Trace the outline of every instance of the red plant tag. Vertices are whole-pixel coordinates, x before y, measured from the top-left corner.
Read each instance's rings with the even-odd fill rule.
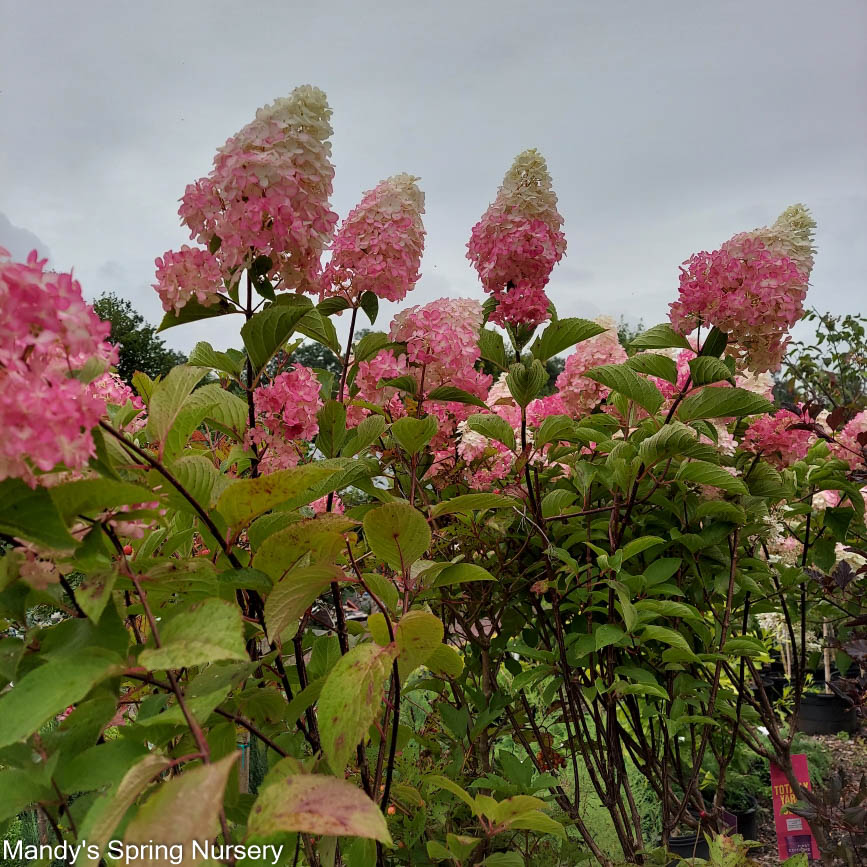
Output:
[[[770,767],[775,825],[777,837],[779,858],[783,860],[798,853],[806,853],[809,858],[819,859],[819,851],[813,834],[805,819],[784,811],[787,806],[795,803],[797,799],[785,774],[779,766],[771,762]],[[793,772],[799,784],[807,789],[811,788],[806,754],[791,755]]]

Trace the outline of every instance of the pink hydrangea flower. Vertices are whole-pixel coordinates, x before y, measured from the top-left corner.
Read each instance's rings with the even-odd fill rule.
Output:
[[[61,464],[68,469],[81,469],[95,452],[91,431],[105,413],[105,401],[96,396],[88,385],[71,375],[93,358],[105,366],[116,360],[116,350],[106,340],[111,326],[101,321],[83,299],[80,286],[69,274],[50,273],[34,251],[25,263],[13,263],[9,252],[0,247],[0,305],[4,311],[0,324],[0,427],[5,431],[0,441],[0,479],[18,477],[35,487],[34,468],[46,472]]]
[[[750,424],[740,444],[744,450],[756,454],[760,454],[780,467],[786,467],[805,457],[810,446],[815,438],[811,432],[799,429],[792,429],[792,425],[802,423],[801,417],[786,409],[782,409],[773,415],[762,416]]]
[[[330,160],[331,112],[323,92],[307,85],[295,89],[292,94],[258,110],[255,119],[218,149],[211,174],[186,187],[179,211],[180,218],[203,248],[213,251],[222,279],[231,282],[257,257],[267,257],[271,262],[269,277],[280,281],[277,288],[318,293],[321,254],[331,239],[338,216],[330,208],[334,169]],[[177,274],[193,282],[189,285],[181,283],[169,297],[175,310],[200,291],[208,298],[207,287],[214,286],[210,264],[206,275],[195,278],[189,270]]]
[[[698,252],[683,264],[678,300],[670,305],[670,319],[675,329],[684,335],[701,325],[714,325],[730,335],[729,351],[756,372],[778,369],[788,342],[788,331],[802,315],[812,260],[812,233],[815,223],[800,205],[783,213],[773,227],[737,235],[715,252]]]
[[[544,290],[554,266],[565,255],[566,243],[565,236],[561,230],[563,220],[557,209],[557,201],[544,158],[535,150],[528,150],[519,155],[506,175],[495,200],[472,230],[467,256],[477,270],[484,289],[497,299],[498,305],[489,319],[498,324],[535,326],[549,318],[549,301]]]
[[[217,302],[219,292],[223,287],[220,266],[216,259],[208,251],[183,245],[180,251],[168,251],[155,260],[157,282],[152,285],[160,297],[164,310],[178,313],[194,296],[201,305],[209,306]]]
[[[380,298],[396,302],[404,299],[420,278],[419,267],[424,245],[425,232],[421,217],[424,212],[424,194],[417,188],[415,176],[401,174],[383,181],[372,190],[365,193],[360,203],[345,219],[334,241],[332,257],[325,269],[321,283],[323,296],[344,295],[352,301],[368,290]]]
[[[309,504],[315,515],[324,514],[328,511],[327,507],[328,503],[328,496],[326,495]],[[344,504],[340,497],[335,494],[332,499],[331,510],[331,514],[344,514],[345,508]]]
[[[833,448],[835,455],[848,463],[851,469],[856,469],[867,466],[867,410],[863,410],[854,417],[845,425],[836,438],[838,442]]]
[[[307,442],[318,433],[317,414],[323,405],[320,395],[320,383],[312,369],[297,364],[293,369],[280,374],[268,384],[254,390],[254,402],[257,424],[247,435],[247,442],[258,447],[261,460],[260,467],[264,473],[296,465]]]
[[[584,375],[589,369],[608,364],[617,364],[625,362],[628,356],[625,350],[620,343],[616,328],[612,322],[599,320],[601,324],[608,326],[605,331],[576,345],[573,353],[567,357],[564,371],[557,377],[556,384],[563,406],[570,415],[578,417],[589,414],[610,393],[610,389]]]

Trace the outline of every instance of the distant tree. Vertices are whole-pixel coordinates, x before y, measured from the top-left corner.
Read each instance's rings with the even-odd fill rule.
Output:
[[[618,338],[622,346],[628,351],[630,342],[645,330],[643,322],[641,318],[634,326],[621,315],[617,327]]]
[[[186,361],[186,356],[165,346],[164,341],[156,335],[156,328],[146,323],[144,319],[132,306],[130,302],[109,291],[94,301],[93,308],[101,320],[111,322],[110,342],[118,346],[119,357],[117,367],[118,375],[129,384],[135,371],[142,371],[152,378],[158,375],[165,375],[173,367]]]
[[[341,362],[331,350],[318,343],[304,342],[289,355],[289,363],[300,364],[315,369],[326,370],[333,373],[335,377],[339,377],[341,370]]]
[[[867,317],[858,315],[835,315],[819,312],[814,309],[804,315],[802,322],[815,323],[815,335],[812,341],[795,341],[790,345],[775,387],[776,396],[785,404],[808,403],[818,404],[831,411],[836,411],[836,418],[843,422],[867,406]]]

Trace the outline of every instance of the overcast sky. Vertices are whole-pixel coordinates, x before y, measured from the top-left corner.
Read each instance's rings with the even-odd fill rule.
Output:
[[[789,204],[802,200],[817,216],[819,251],[809,303],[839,312],[865,312],[867,249],[867,1],[658,0],[515,3],[504,0],[417,2],[205,2],[0,0],[0,244],[23,256],[34,245],[59,269],[74,268],[88,298],[114,289],[154,322],[162,315],[152,288],[154,257],[189,240],[175,213],[185,184],[208,172],[215,149],[252,117],[257,107],[307,82],[325,89],[333,109],[334,209],[342,216],[380,179],[403,170],[418,175],[427,198],[427,240],[422,280],[410,299],[419,304],[442,295],[482,297],[481,287],[464,254],[470,230],[494,195],[515,154],[536,146],[549,160],[569,247],[548,288],[561,315],[621,315],[650,324],[662,320],[677,291],[678,265],[693,252],[716,247],[733,233],[769,223]],[[223,321],[167,331],[167,342],[182,349],[205,337],[220,348],[240,342]]]

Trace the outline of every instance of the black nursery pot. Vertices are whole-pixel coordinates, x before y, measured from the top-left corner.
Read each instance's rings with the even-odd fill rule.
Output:
[[[802,697],[798,725],[798,730],[806,734],[834,734],[845,731],[851,733],[855,732],[857,728],[857,715],[855,706],[835,694],[813,693],[805,693]]]
[[[727,809],[726,811],[735,817],[737,821],[736,833],[740,835],[746,840],[758,840],[757,836],[758,832],[757,825],[758,802],[753,796],[749,796],[750,805],[742,810]]]
[[[683,858],[690,858],[695,857],[705,859],[709,859],[710,853],[708,844],[703,834],[692,833],[687,835],[673,836],[669,838],[667,849],[671,854],[677,855]]]

